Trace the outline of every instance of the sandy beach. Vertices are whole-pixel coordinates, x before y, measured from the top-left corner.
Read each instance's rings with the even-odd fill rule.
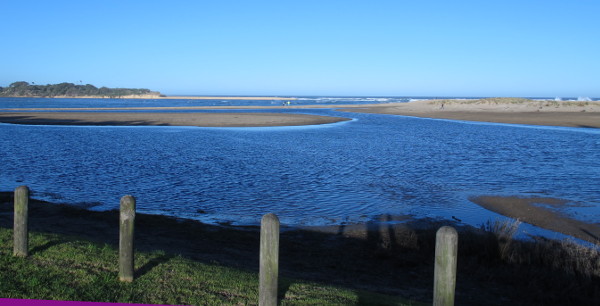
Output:
[[[10,113],[0,113],[0,122],[5,123],[39,125],[89,125],[112,126],[187,126],[212,127],[256,127],[279,126],[291,126],[314,125],[332,123],[350,120],[345,118],[325,116],[298,114],[270,113],[195,113],[121,112],[24,112],[20,113],[12,112]]]

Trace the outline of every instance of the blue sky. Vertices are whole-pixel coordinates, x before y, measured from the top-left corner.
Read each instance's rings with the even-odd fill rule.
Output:
[[[399,1],[281,1],[150,1],[33,1],[4,1],[0,13],[1,38],[0,51],[0,86],[6,86],[15,81],[26,81],[41,84],[69,82],[111,87],[141,87],[159,91],[168,95],[323,95],[376,96],[497,96],[600,97],[600,26],[597,21],[600,14],[600,0],[557,1]]]

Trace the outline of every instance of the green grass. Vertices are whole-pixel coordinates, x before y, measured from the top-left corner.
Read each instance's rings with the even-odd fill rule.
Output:
[[[179,256],[159,251],[148,253],[137,252],[135,256],[136,280],[132,283],[118,282],[118,250],[109,245],[98,244],[68,236],[38,233],[30,233],[30,256],[26,258],[12,257],[12,230],[0,228],[0,298],[40,299],[132,303],[206,305],[237,305],[258,304],[258,273],[213,264],[194,261]],[[280,278],[281,305],[404,305],[421,304],[396,297],[299,280]]]

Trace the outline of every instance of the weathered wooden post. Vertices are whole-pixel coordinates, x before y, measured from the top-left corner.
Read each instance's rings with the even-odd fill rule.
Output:
[[[278,217],[274,214],[267,214],[262,217],[261,224],[260,247],[259,290],[259,305],[266,306],[277,305],[278,274],[279,252],[279,241],[280,223]]]
[[[14,213],[13,244],[13,256],[25,257],[28,256],[28,212],[29,192],[29,188],[26,186],[18,186],[14,192]]]
[[[120,203],[120,225],[119,248],[119,277],[120,281],[128,282],[132,282],[134,277],[134,232],[135,210],[136,202],[134,197],[130,195],[126,195],[121,198]]]
[[[437,231],[436,238],[435,257],[434,280],[434,292],[433,305],[454,305],[456,278],[457,254],[458,234],[454,228],[447,226],[443,226]]]

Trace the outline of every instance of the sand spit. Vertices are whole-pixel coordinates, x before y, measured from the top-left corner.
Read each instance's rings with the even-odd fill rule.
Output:
[[[596,101],[538,101],[508,98],[497,98],[493,99],[469,100],[426,100],[383,105],[367,106],[360,108],[342,109],[342,111],[370,113],[400,115],[427,118],[460,120],[533,125],[600,128],[600,102]]]
[[[531,198],[511,197],[491,196],[482,196],[469,199],[473,202],[487,209],[503,215],[512,218],[546,229],[568,235],[600,245],[600,225],[588,223],[570,218],[552,210],[548,207],[558,207],[568,205],[568,201],[562,199],[533,197]]]
[[[90,125],[113,126],[186,126],[213,127],[256,127],[279,126],[297,126],[333,123],[350,120],[346,118],[313,115],[276,113],[160,113],[128,112],[36,112],[13,112],[9,113],[0,113],[0,123],[39,125]]]

